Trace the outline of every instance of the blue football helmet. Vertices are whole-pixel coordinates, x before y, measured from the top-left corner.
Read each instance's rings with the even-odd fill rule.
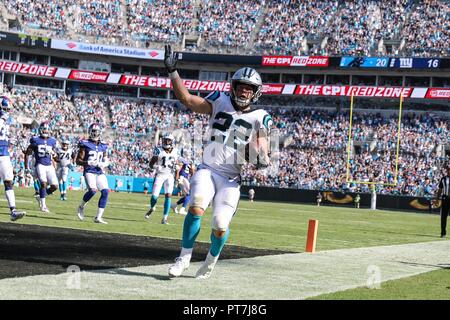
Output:
[[[39,135],[44,138],[48,138],[50,133],[50,127],[48,122],[46,121],[45,121],[41,123],[39,127]]]
[[[8,112],[9,111],[12,109],[12,102],[10,98],[6,96],[0,96],[1,103],[1,107],[2,111]]]
[[[101,134],[101,127],[98,123],[95,123],[91,124],[88,130],[89,138],[91,140],[96,142],[100,140]]]

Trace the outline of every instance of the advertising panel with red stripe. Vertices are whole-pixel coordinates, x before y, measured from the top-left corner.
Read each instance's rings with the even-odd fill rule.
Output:
[[[326,56],[262,56],[262,66],[267,66],[288,67],[292,66],[311,67],[327,67],[329,63],[329,58]]]
[[[450,88],[402,87],[349,86],[331,85],[282,84],[264,84],[262,90],[263,94],[270,95],[297,95],[320,96],[346,96],[382,98],[399,98],[401,97],[415,99],[443,99],[448,100],[450,97]],[[34,65],[10,61],[0,60],[0,72],[4,72],[24,75],[88,82],[105,83],[119,85],[164,89],[168,89],[172,88],[171,79],[164,77],[157,77],[133,75],[72,69],[38,65]],[[188,80],[186,78],[183,82],[187,89],[191,91],[202,91],[207,92],[216,91],[229,92],[231,83],[224,81]],[[294,60],[287,61],[292,64]],[[279,63],[288,63],[282,61],[281,59]]]
[[[9,61],[0,61],[0,71],[8,72],[27,75],[47,77],[54,77],[55,74],[58,68],[56,67],[52,67],[40,65],[34,65]]]
[[[71,70],[70,75],[69,73],[68,79],[75,80],[83,81],[98,82],[106,82],[108,78],[109,74],[110,73],[104,72],[96,72],[80,70]]]

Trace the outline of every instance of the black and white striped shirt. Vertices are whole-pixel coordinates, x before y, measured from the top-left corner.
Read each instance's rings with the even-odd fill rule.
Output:
[[[442,189],[441,198],[449,198],[450,196],[450,176],[444,176],[440,181],[439,185],[439,189]]]

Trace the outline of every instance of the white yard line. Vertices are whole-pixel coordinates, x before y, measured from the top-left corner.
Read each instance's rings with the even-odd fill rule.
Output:
[[[210,299],[302,299],[328,293],[364,286],[371,282],[375,287],[377,278],[382,282],[411,276],[441,268],[450,265],[450,241],[443,241],[387,246],[323,251],[312,254],[307,253],[287,254],[228,260],[220,260],[212,277],[207,280],[198,280],[193,277],[200,263],[192,263],[184,277],[170,280],[166,277],[168,265],[158,265],[64,274],[54,275],[44,275],[0,280],[0,298],[15,299],[187,299],[191,300]],[[78,278],[80,287],[76,290]]]
[[[19,199],[16,198],[16,202],[19,203],[30,203],[35,202],[30,200],[25,200]],[[0,198],[0,201],[3,202],[7,202],[7,200],[3,198]]]

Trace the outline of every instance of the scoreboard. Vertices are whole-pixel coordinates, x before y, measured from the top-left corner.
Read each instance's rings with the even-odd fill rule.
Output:
[[[437,58],[390,58],[390,60],[389,67],[394,68],[402,68],[423,69],[431,69],[440,68],[441,64],[441,59]]]
[[[340,63],[340,67],[345,68],[380,68],[413,69],[437,69],[441,67],[441,58],[399,58],[377,57],[342,57]]]

